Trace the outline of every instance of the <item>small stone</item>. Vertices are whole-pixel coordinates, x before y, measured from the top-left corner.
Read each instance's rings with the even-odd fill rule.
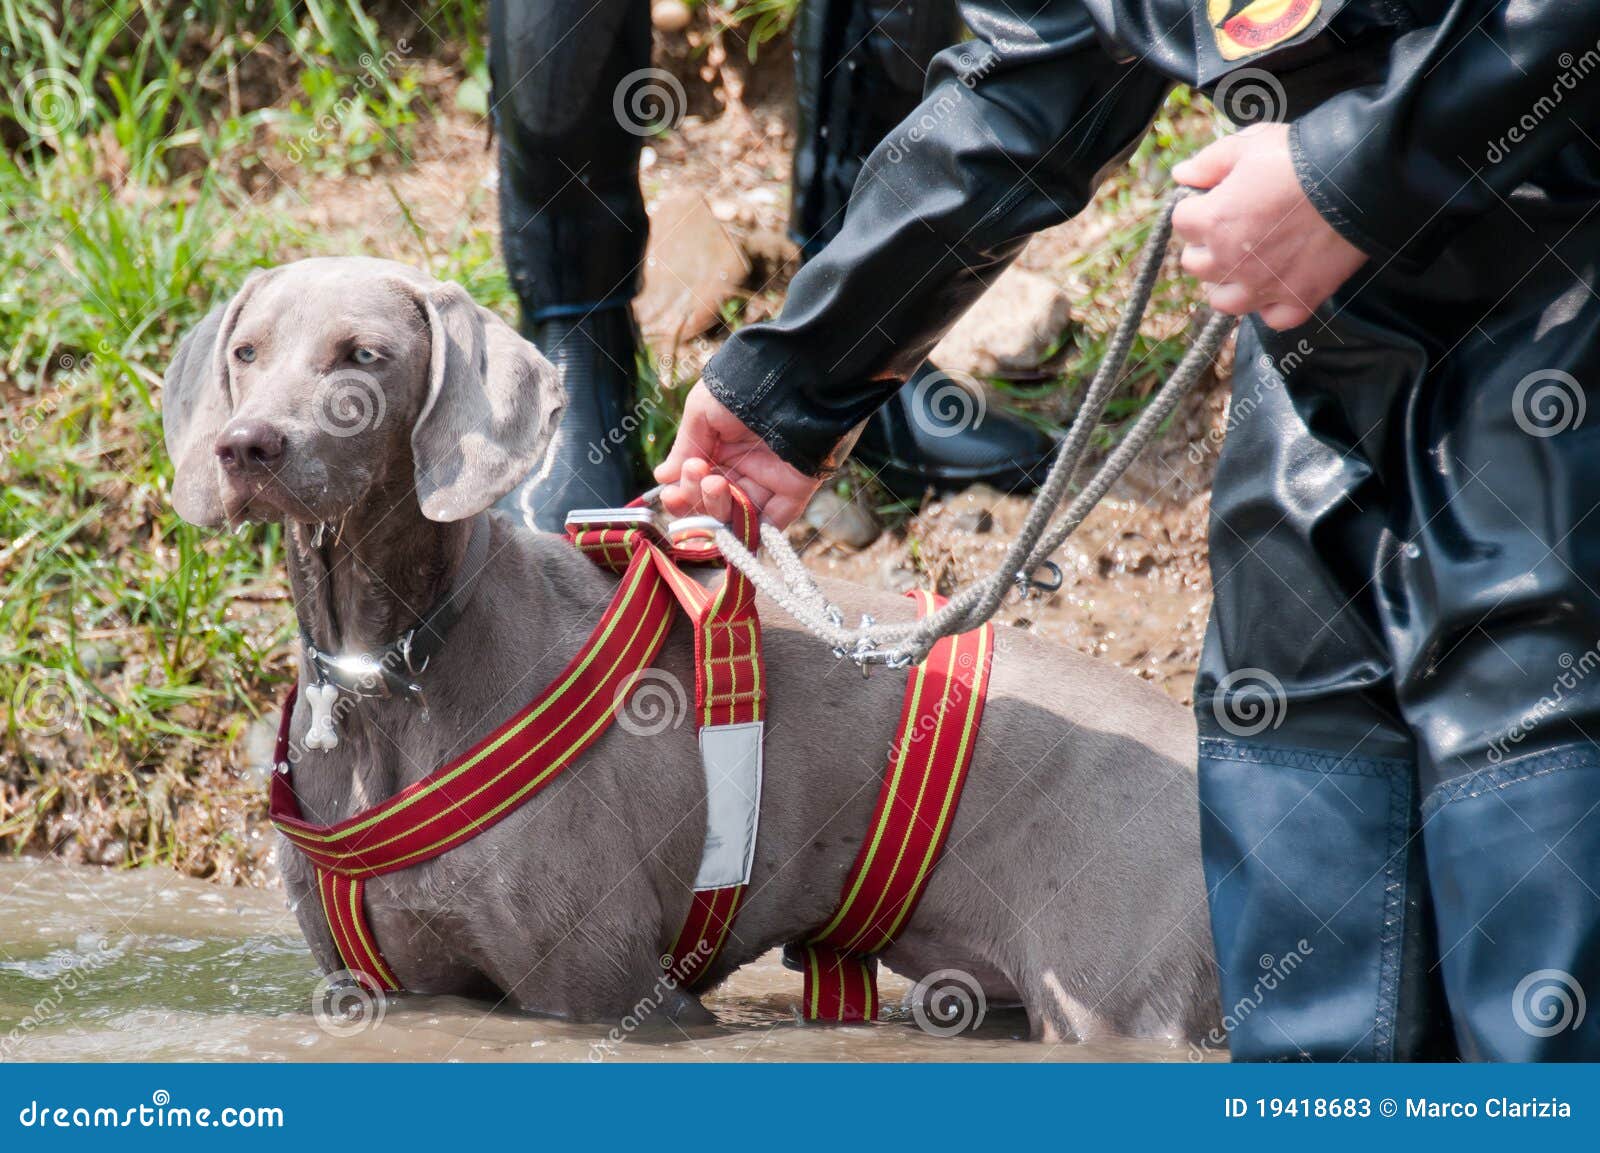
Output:
[[[247,727],[242,740],[242,756],[243,766],[253,780],[263,788],[270,782],[273,770],[273,762],[282,710],[274,710],[254,721]]]
[[[84,669],[90,676],[97,677],[121,671],[125,665],[126,657],[119,645],[110,641],[91,641],[80,645],[78,649],[78,658]]]
[[[690,7],[681,0],[659,0],[651,6],[651,19],[654,26],[663,32],[670,33],[682,32],[689,24],[692,16]]]
[[[1064,290],[1048,278],[1013,266],[1002,275],[933,350],[930,360],[945,371],[962,372],[979,378],[1031,372],[1044,362],[1070,325],[1069,300]]]
[[[128,855],[128,843],[126,839],[113,837],[105,839],[92,847],[87,855],[91,863],[106,866],[119,866],[126,863]]]
[[[970,534],[985,534],[992,531],[994,523],[992,514],[987,508],[979,508],[963,512],[955,516],[952,521],[952,527],[958,531]]]
[[[675,192],[662,197],[650,212],[650,237],[643,289],[634,307],[645,336],[658,340],[687,340],[708,330],[720,321],[722,304],[736,295],[750,274],[751,264],[739,244],[730,236],[703,196],[696,192]]]
[[[900,557],[891,555],[885,558],[880,566],[879,575],[879,585],[888,591],[903,593],[919,587],[920,582],[916,573],[904,565]]]
[[[857,549],[868,548],[881,534],[882,529],[872,511],[864,506],[857,496],[845,497],[832,487],[821,489],[813,498],[803,515],[807,523],[833,541]]]

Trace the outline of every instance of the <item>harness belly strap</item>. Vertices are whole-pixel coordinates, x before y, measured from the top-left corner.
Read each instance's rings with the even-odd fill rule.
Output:
[[[891,750],[873,817],[855,861],[842,886],[841,902],[831,921],[798,946],[805,985],[805,1019],[844,1022],[873,1020],[877,1015],[876,954],[888,946],[910,918],[937,863],[949,833],[971,759],[984,708],[994,653],[994,629],[987,623],[976,630],[940,640],[908,678],[897,741]],[[943,599],[921,591],[913,593],[921,617],[936,609]]]

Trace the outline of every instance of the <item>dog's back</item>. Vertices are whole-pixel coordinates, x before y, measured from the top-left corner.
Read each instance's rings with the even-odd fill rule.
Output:
[[[974,759],[946,848],[917,912],[883,960],[914,981],[942,968],[965,971],[993,1001],[1020,1001],[1027,1007],[1035,1036],[1061,1038],[1101,1034],[1200,1037],[1216,1023],[1216,983],[1199,850],[1194,718],[1160,691],[1115,667],[1013,628],[998,624],[994,673]],[[777,607],[763,601],[770,682],[767,774],[755,889],[769,868],[774,889],[831,907],[865,828],[898,726],[905,675],[878,670],[868,679],[790,625]],[[851,615],[868,611],[882,621],[912,614],[910,600],[835,584],[825,590]],[[742,918],[763,919],[759,897]]]

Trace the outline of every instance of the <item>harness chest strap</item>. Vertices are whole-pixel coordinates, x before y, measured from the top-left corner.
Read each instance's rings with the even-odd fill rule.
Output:
[[[662,573],[693,623],[696,721],[707,785],[707,841],[687,918],[669,951],[671,975],[682,985],[692,988],[720,954],[743,899],[753,862],[761,786],[766,689],[755,589],[747,577],[729,564],[721,587],[710,591],[688,577],[672,560],[657,550]],[[599,514],[578,525],[569,517],[568,532],[573,544],[597,562],[615,568],[626,554],[619,546],[637,529],[621,524],[607,524]],[[759,542],[759,516],[744,494],[736,490],[731,530],[751,549]],[[723,563],[719,552],[708,538],[672,543],[672,557],[689,562]]]
[[[806,1019],[842,1022],[869,1021],[877,1016],[876,955],[891,943],[913,913],[946,843],[970,764],[986,700],[994,652],[994,627],[986,623],[980,629],[940,640],[908,677],[897,740],[891,749],[869,830],[842,887],[840,905],[829,923],[797,947],[805,982],[804,1013]],[[921,591],[913,593],[921,617],[936,609],[943,599]]]
[[[695,621],[696,715],[704,744],[708,731],[753,726],[757,781],[765,693],[753,592],[745,578],[730,569],[722,588],[709,592],[680,571],[673,556],[702,561],[718,555],[698,542],[678,550],[658,545],[650,532],[634,526],[586,530],[573,535],[580,548],[623,570],[617,592],[590,636],[559,676],[526,707],[456,759],[382,803],[329,827],[303,818],[292,786],[290,734],[295,695],[291,689],[280,721],[269,809],[274,824],[317,868],[319,898],[345,968],[386,991],[400,988],[367,920],[362,890],[367,878],[407,868],[443,854],[505,818],[547,786],[605,731],[665,641],[676,599]],[[748,879],[748,850],[742,876],[696,890],[691,913],[672,949],[674,977],[690,985],[719,953]],[[758,528],[752,508],[742,503],[741,538],[756,541]]]

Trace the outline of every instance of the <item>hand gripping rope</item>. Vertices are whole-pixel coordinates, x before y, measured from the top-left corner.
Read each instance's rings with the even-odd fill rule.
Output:
[[[1204,310],[1201,330],[1166,382],[1156,391],[1128,433],[1075,496],[1059,521],[1051,524],[1089,447],[1091,434],[1111,398],[1157,282],[1171,235],[1173,210],[1190,192],[1182,187],[1169,196],[1139,258],[1131,295],[1070,429],[1015,541],[994,571],[956,594],[942,607],[913,623],[881,624],[866,616],[858,628],[846,628],[842,614],[820,591],[782,531],[769,524],[761,524],[761,544],[774,562],[775,570],[762,565],[751,550],[727,528],[705,518],[723,558],[809,632],[832,647],[837,657],[850,659],[866,671],[873,664],[905,669],[921,662],[939,639],[964,633],[992,619],[1013,587],[1031,588],[1033,575],[1090,513],[1203,376],[1236,323],[1236,318]]]

